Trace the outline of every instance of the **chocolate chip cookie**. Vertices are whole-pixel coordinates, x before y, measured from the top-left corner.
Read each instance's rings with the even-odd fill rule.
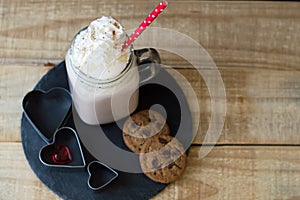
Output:
[[[140,162],[141,167],[145,175],[154,181],[162,183],[169,183],[174,181],[178,179],[183,173],[186,167],[187,160],[187,156],[183,147],[181,143],[175,138],[171,136],[167,135],[163,135],[156,137],[149,140],[143,145],[142,152],[139,156]]]
[[[161,135],[169,135],[170,131],[169,127],[164,118],[161,114],[155,111],[151,110],[144,110],[134,114],[130,117],[128,118],[123,127],[123,138],[124,142],[129,149],[135,153],[140,153],[143,146],[145,142],[151,138],[160,136]]]

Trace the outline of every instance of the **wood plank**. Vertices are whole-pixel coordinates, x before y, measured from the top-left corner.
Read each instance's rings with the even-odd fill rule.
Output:
[[[225,68],[220,70],[225,85],[226,95],[226,106],[227,110],[224,127],[218,144],[300,144],[299,126],[300,116],[300,84],[299,79],[300,75],[300,71],[292,70],[287,71],[241,68],[237,70],[230,68]],[[38,81],[51,67],[45,67],[10,65],[0,65],[0,114],[1,118],[0,123],[0,141],[21,141],[20,134],[21,102],[26,93],[30,91]],[[201,144],[207,132],[208,127],[211,121],[211,98],[203,78],[196,70],[186,69],[167,69],[176,79],[182,87],[185,92],[191,108],[194,121],[194,129],[198,128],[197,135],[194,144]],[[179,79],[178,72],[186,78],[187,82],[183,82]],[[193,90],[198,98],[196,99],[192,98]],[[197,105],[201,109],[196,111]],[[193,88],[188,87],[188,82]],[[215,77],[206,77],[212,79]]]
[[[188,160],[188,166],[186,171],[180,180],[172,184],[161,193],[157,195],[155,199],[246,199],[300,199],[300,194],[299,188],[300,184],[300,174],[299,168],[300,162],[298,153],[299,147],[215,147],[211,153],[205,158],[199,161],[199,148],[194,146],[191,150]]]
[[[29,199],[33,200],[52,199],[61,199],[51,191],[39,180],[31,169],[25,158],[22,147],[21,143],[15,143],[1,142],[0,145],[1,152],[0,153],[1,164],[0,169],[0,195],[1,199]]]
[[[270,67],[283,69],[298,68],[300,51],[299,47],[300,39],[300,2],[294,2],[245,2],[171,1],[168,8],[160,18],[152,24],[152,27],[161,27],[179,31],[187,35],[201,44],[210,54],[218,66],[242,66],[246,64],[253,67],[264,68]],[[144,18],[146,13],[152,9],[154,5],[146,0],[136,1],[105,0],[101,1],[91,0],[83,3],[66,0],[58,1],[59,0],[49,1],[43,0],[37,1],[29,1],[17,0],[13,3],[9,0],[1,0],[0,37],[1,44],[0,63],[34,63],[57,62],[62,60],[73,36],[79,29],[87,25],[91,20],[103,15],[111,15],[119,19],[128,30],[136,27]],[[181,65],[181,60],[169,59],[166,64]]]
[[[244,68],[240,67],[239,69],[226,68],[220,70],[221,75],[224,82],[226,95],[226,109],[227,109],[224,126],[221,136],[218,142],[220,144],[300,144],[300,137],[299,133],[300,127],[299,123],[300,119],[300,79],[300,70],[291,70],[287,71]],[[200,123],[194,121],[194,127],[199,126],[194,144],[201,144],[207,132],[211,119],[211,98],[203,78],[196,70],[182,69],[178,70],[187,80],[191,84],[192,88],[197,95],[197,99],[192,100],[190,88],[184,83],[180,83],[183,89],[186,93],[187,98],[190,102],[190,106],[193,113],[193,119],[200,118]],[[199,104],[200,112],[196,112],[195,105]],[[206,77],[214,81],[215,77]],[[219,96],[217,100],[223,97]],[[212,89],[216,89],[213,85]]]
[[[42,76],[44,74],[51,68],[47,67],[25,66],[18,66],[0,65],[0,128],[0,141],[21,141],[20,128],[22,108],[22,100],[26,93],[32,90],[35,85]]]
[[[166,189],[153,198],[154,199],[204,199],[206,198],[213,199],[300,199],[300,188],[300,147],[249,147],[245,146],[243,147],[215,147],[208,156],[201,160],[198,158],[200,147],[192,147],[188,159],[188,165],[186,170],[182,177],[174,183],[170,184]],[[0,165],[0,184],[1,188],[0,193],[1,198],[6,199],[37,199],[41,200],[45,199],[60,199],[46,188],[35,176],[28,165],[23,154],[21,144],[19,143],[1,143],[0,145],[0,159],[5,165]]]

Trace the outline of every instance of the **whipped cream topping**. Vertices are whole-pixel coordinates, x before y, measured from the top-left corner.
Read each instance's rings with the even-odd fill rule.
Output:
[[[91,22],[87,29],[80,32],[76,37],[74,41],[71,56],[72,61],[75,66],[81,71],[89,76],[99,80],[104,80],[113,78],[120,74],[126,66],[129,59],[130,53],[130,49],[128,48],[122,51],[122,46],[127,37],[123,27],[118,21],[111,17],[104,16]]]

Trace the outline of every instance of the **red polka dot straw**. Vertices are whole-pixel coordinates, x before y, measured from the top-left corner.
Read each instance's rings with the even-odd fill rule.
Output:
[[[163,1],[156,6],[156,7],[149,15],[139,26],[129,37],[124,43],[122,48],[123,50],[129,47],[137,38],[148,26],[152,23],[163,10],[167,7],[168,3],[167,1],[163,0],[161,0]]]

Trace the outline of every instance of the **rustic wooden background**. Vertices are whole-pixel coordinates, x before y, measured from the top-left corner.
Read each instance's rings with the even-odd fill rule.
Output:
[[[300,44],[300,2],[212,1],[188,1],[170,0],[167,10],[151,26],[174,29],[191,37],[204,47],[216,63],[223,79],[227,97],[227,113],[221,137],[211,153],[203,159],[199,159],[199,151],[210,121],[211,111],[209,94],[203,78],[182,58],[166,52],[161,52],[164,64],[171,66],[186,77],[196,92],[198,101],[190,101],[192,107],[198,102],[201,113],[193,112],[194,119],[200,116],[199,128],[189,156],[187,169],[181,179],[171,184],[153,199],[300,199]],[[23,97],[46,72],[62,60],[74,34],[92,20],[103,15],[110,15],[118,18],[127,29],[135,28],[159,1],[139,0],[97,0],[80,1],[72,0],[0,0],[0,154],[0,199],[60,199],[38,180],[27,163],[22,149],[20,133],[21,103]]]

